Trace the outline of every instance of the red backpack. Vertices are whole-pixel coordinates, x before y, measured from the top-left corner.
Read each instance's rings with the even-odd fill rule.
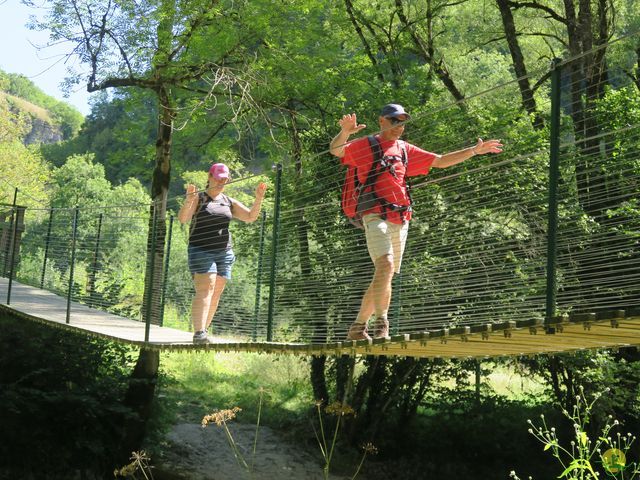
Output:
[[[374,208],[377,204],[381,205],[383,210],[382,217],[386,219],[386,211],[391,210],[400,210],[410,209],[411,206],[400,206],[389,203],[377,196],[375,192],[375,183],[378,176],[384,168],[388,169],[392,168],[392,164],[385,160],[379,141],[375,136],[369,135],[367,138],[373,153],[373,161],[365,182],[361,183],[358,178],[358,168],[348,165],[345,180],[342,190],[342,199],[341,203],[342,209],[348,219],[355,227],[363,229],[362,217],[363,213]],[[403,165],[407,166],[407,158],[406,149],[402,141],[401,148]],[[407,184],[407,191],[411,205],[411,197],[409,193],[409,189]]]

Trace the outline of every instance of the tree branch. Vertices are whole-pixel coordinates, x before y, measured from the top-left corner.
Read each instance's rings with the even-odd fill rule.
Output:
[[[114,87],[137,87],[155,90],[159,87],[158,83],[153,81],[135,78],[125,78],[111,77],[113,78],[108,78],[98,83],[90,83],[86,89],[89,93]]]
[[[540,10],[545,12],[552,18],[561,23],[566,24],[568,23],[568,20],[564,17],[560,15],[554,10],[551,8],[534,1],[526,2],[508,1],[509,6],[515,10],[522,8],[530,8]]]
[[[376,68],[377,72],[377,76],[380,82],[384,82],[384,77],[382,73],[379,69],[378,63],[375,56],[372,51],[370,46],[354,14],[353,5],[351,0],[344,0],[347,12],[349,16],[351,22],[362,43],[366,53],[372,64]]]

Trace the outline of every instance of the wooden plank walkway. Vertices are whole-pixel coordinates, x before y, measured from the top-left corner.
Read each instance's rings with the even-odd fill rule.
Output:
[[[191,332],[151,325],[148,343],[144,341],[145,329],[144,323],[93,309],[72,301],[70,323],[66,324],[66,299],[44,290],[13,282],[10,306],[6,304],[8,280],[0,277],[0,310],[54,327],[83,332],[89,335],[150,349],[165,351],[178,350],[237,351],[303,355],[376,355],[407,356],[423,358],[483,358],[548,354],[603,348],[616,348],[640,345],[640,308],[583,314],[554,318],[552,324],[554,334],[548,334],[548,328],[534,320],[489,323],[470,327],[446,328],[394,336],[390,339],[378,339],[371,341],[347,341],[324,344],[299,344],[264,342],[251,342],[241,339],[212,337],[212,344],[193,345]]]
[[[70,315],[70,323],[66,325],[66,317],[67,299],[50,292],[13,281],[11,295],[11,305],[6,305],[7,297],[8,279],[0,277],[0,309],[16,314],[21,317],[46,323],[57,327],[85,332],[101,338],[143,346],[145,345],[145,323],[94,309],[82,304],[71,302]],[[170,328],[165,328],[152,325],[149,334],[149,344],[157,345],[192,344],[192,333]]]

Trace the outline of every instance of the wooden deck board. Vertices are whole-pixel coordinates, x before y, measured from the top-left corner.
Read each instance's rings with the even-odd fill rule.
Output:
[[[241,351],[304,355],[377,355],[408,356],[424,358],[482,358],[549,354],[603,348],[615,348],[640,345],[640,315],[637,308],[625,316],[625,312],[612,312],[611,316],[601,320],[593,320],[594,315],[587,321],[577,321],[561,320],[556,326],[556,334],[547,334],[543,326],[537,324],[530,328],[526,322],[514,322],[508,326],[495,324],[494,330],[483,333],[460,333],[448,335],[446,329],[432,331],[419,341],[395,336],[394,341],[356,342],[339,342],[328,344],[290,344],[271,342],[247,342],[242,339],[214,338],[212,343],[203,345],[193,345],[191,332],[151,325],[149,335],[149,342],[144,342],[145,326],[143,322],[100,311],[72,301],[70,323],[66,323],[66,298],[13,281],[10,305],[6,305],[8,280],[0,277],[0,309],[10,312],[18,316],[61,328],[85,332],[90,335],[157,350],[172,350]]]
[[[71,302],[70,317],[70,323],[66,325],[66,317],[67,299],[50,292],[16,282],[12,282],[11,304],[6,306],[8,280],[0,277],[0,305],[6,310],[11,310],[17,313],[35,320],[44,320],[65,328],[81,330],[105,338],[136,344],[144,344],[145,336],[145,324],[140,321],[125,318],[110,313],[97,310],[75,302]],[[192,334],[189,332],[151,325],[149,335],[149,344],[156,345],[192,344]]]

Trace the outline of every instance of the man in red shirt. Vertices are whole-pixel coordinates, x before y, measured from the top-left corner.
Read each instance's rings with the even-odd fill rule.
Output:
[[[480,140],[472,147],[440,155],[423,150],[400,139],[404,131],[404,123],[411,118],[401,105],[389,104],[384,106],[379,117],[380,132],[376,136],[382,151],[382,166],[373,186],[377,202],[372,207],[364,212],[362,217],[369,253],[374,264],[374,276],[363,298],[356,321],[350,327],[347,338],[351,340],[369,339],[368,324],[371,315],[375,313],[374,338],[389,337],[389,324],[387,316],[391,298],[392,275],[399,272],[408,231],[408,223],[411,218],[410,200],[406,184],[406,177],[426,175],[431,167],[444,168],[457,164],[476,155],[502,152],[502,144],[497,140]],[[330,153],[340,158],[343,165],[356,167],[359,181],[364,185],[375,157],[368,139],[363,137],[347,143],[350,136],[364,129],[366,125],[358,124],[356,114],[346,114],[339,122],[342,131],[330,142]],[[403,148],[407,158],[403,161]]]

